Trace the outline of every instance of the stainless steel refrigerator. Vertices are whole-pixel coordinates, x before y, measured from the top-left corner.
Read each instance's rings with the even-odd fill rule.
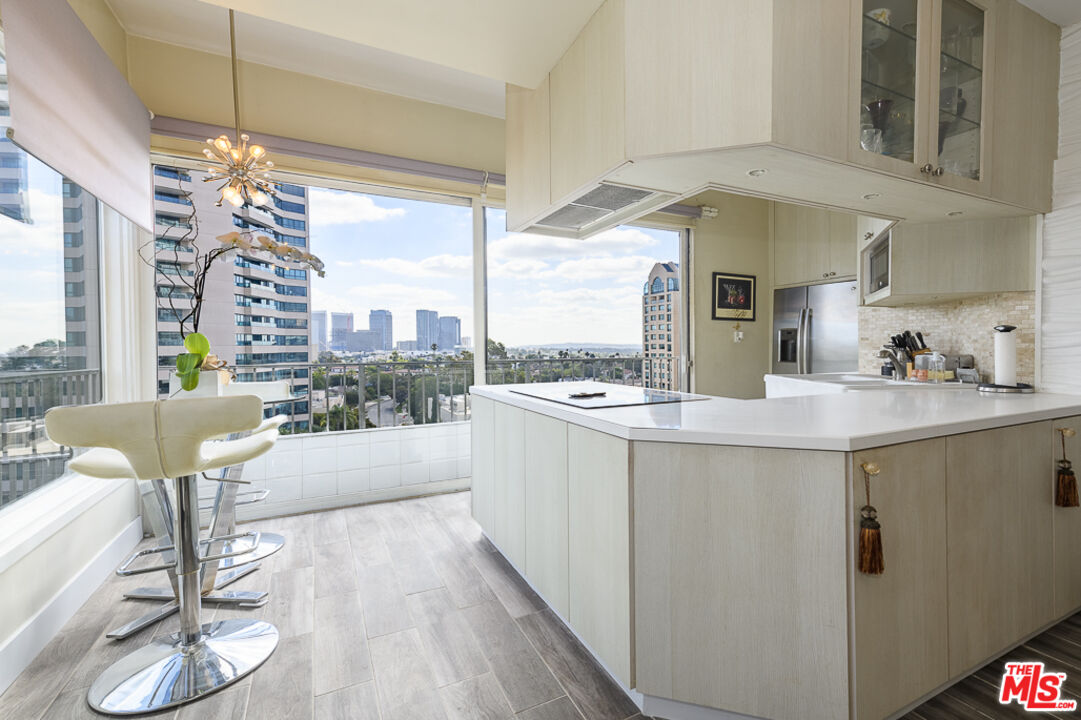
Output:
[[[857,315],[858,299],[857,282],[842,282],[776,290],[774,295],[773,314],[774,342],[772,372],[776,374],[790,374],[844,372],[855,372],[858,367],[858,322]]]

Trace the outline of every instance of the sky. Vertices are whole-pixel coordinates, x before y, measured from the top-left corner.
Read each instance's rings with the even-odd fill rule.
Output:
[[[326,278],[312,278],[312,309],[354,313],[355,329],[367,328],[369,309],[389,309],[393,315],[395,341],[415,339],[415,310],[426,309],[460,317],[463,336],[473,337],[472,294],[472,224],[470,208],[318,188],[310,188],[310,250],[326,263]],[[505,211],[488,209],[488,336],[509,346],[605,344],[639,345],[641,341],[641,289],[654,263],[678,260],[678,232],[622,226],[582,241],[505,231]]]
[[[28,154],[28,199],[30,223],[25,223],[0,215],[0,291],[0,319],[0,353],[21,345],[32,345],[43,340],[65,338],[63,279],[63,250],[62,179],[60,175]]]

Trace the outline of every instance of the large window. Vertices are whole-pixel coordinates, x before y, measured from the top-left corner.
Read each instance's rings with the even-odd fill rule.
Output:
[[[679,264],[681,232],[625,225],[582,240],[507,231],[505,210],[487,209],[489,383],[553,380],[596,379],[668,389],[681,389]]]
[[[0,308],[0,335],[3,339],[0,349],[0,508],[7,505],[63,475],[72,449],[56,446],[45,437],[44,412],[55,406],[98,402],[101,398],[98,199],[6,140],[0,140]]]

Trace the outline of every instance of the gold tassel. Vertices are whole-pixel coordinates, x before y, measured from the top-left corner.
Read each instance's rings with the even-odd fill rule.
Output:
[[[881,526],[877,519],[877,511],[870,503],[870,478],[881,471],[876,463],[862,463],[861,467],[865,476],[865,490],[867,504],[860,509],[861,516],[858,552],[858,569],[862,574],[879,575],[884,572],[884,559],[881,535]]]
[[[1074,436],[1075,432],[1072,428],[1058,428],[1062,441],[1062,459],[1058,462],[1055,504],[1060,507],[1077,507],[1081,504],[1079,500],[1076,476],[1072,470],[1071,462],[1066,457],[1066,438]]]

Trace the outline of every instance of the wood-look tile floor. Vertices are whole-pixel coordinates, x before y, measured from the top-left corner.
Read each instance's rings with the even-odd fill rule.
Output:
[[[1075,717],[1076,713],[1027,712],[1019,704],[1001,705],[997,699],[1006,662],[1033,661],[1045,663],[1045,672],[1063,672],[1067,675],[1062,699],[1075,699],[1081,701],[1081,612],[1058,623],[1044,632],[1003,655],[908,713],[900,720],[956,720],[962,718],[977,720],[992,720],[1035,717],[1062,720]]]
[[[147,717],[192,720],[610,720],[640,719],[635,706],[596,664],[567,629],[484,538],[469,513],[468,492],[256,522],[247,527],[285,534],[285,548],[230,589],[269,589],[269,604],[257,610],[203,608],[204,622],[231,617],[261,617],[275,624],[281,633],[280,646],[266,664],[241,682],[195,703]],[[7,720],[77,720],[100,717],[85,704],[86,689],[105,667],[155,636],[177,630],[176,615],[123,642],[107,640],[103,633],[148,611],[154,604],[121,599],[127,589],[155,583],[156,575],[108,579],[0,698],[0,718]]]

